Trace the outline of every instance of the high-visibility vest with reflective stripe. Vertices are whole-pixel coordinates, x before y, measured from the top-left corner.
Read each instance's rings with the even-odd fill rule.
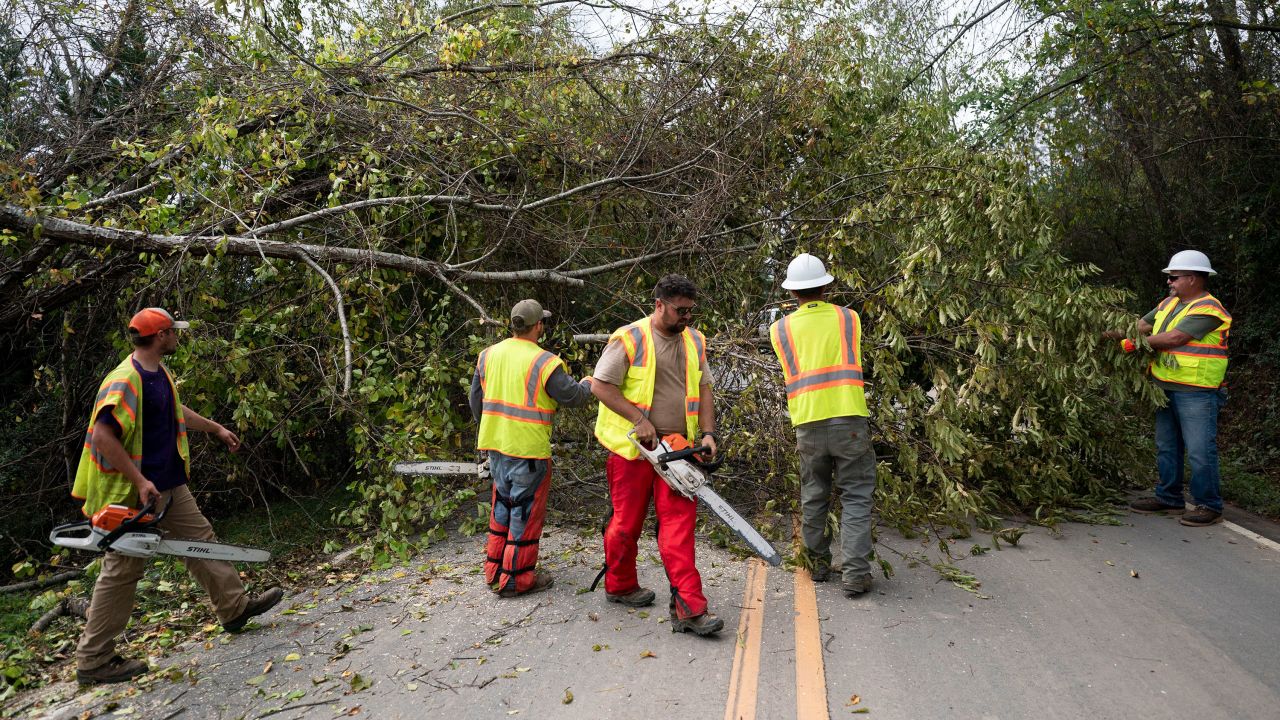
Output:
[[[796,425],[837,417],[869,415],[865,397],[860,350],[860,319],[855,311],[818,300],[803,304],[798,310],[771,325],[770,338],[783,370],[791,422]]]
[[[622,341],[630,366],[620,389],[623,396],[649,417],[656,383],[656,364],[650,316],[616,330],[611,336],[609,342]],[[698,432],[700,404],[701,367],[705,360],[705,338],[698,330],[688,327],[682,333],[686,361],[685,402],[686,436],[692,443]],[[599,403],[594,435],[605,448],[627,459],[639,458],[639,452],[628,436],[634,425],[632,421],[612,411],[603,403]]]
[[[137,500],[136,489],[120,469],[113,468],[92,442],[93,426],[99,412],[107,406],[112,406],[112,415],[122,432],[121,443],[136,467],[141,467],[143,444],[143,426],[142,379],[129,356],[106,376],[100,386],[89,420],[81,456],[72,490],[72,497],[83,500],[82,511],[88,517],[110,504],[135,505]],[[176,385],[167,368],[161,365],[172,391],[177,432],[176,443],[188,478],[190,471],[190,455],[185,420]]]
[[[1207,295],[1192,301],[1174,316],[1173,310],[1179,300],[1174,296],[1168,297],[1158,305],[1152,334],[1157,334],[1174,329],[1188,315],[1204,315],[1219,318],[1223,323],[1199,340],[1165,351],[1159,351],[1149,367],[1153,377],[1162,381],[1202,388],[1216,388],[1222,385],[1228,365],[1228,337],[1233,318],[1213,295]]]
[[[478,359],[477,370],[483,388],[483,405],[477,446],[479,450],[494,450],[509,456],[538,459],[551,458],[550,442],[552,423],[559,404],[546,393],[546,382],[556,368],[563,366],[563,362],[558,356],[541,348],[534,342],[519,338],[508,338],[484,350]]]

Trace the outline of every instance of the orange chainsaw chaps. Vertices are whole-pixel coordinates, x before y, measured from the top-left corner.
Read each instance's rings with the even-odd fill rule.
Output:
[[[112,504],[100,510],[92,516],[91,523],[93,527],[110,532],[116,530],[123,522],[133,519],[140,511],[126,506]],[[141,522],[151,522],[155,517],[149,514],[141,517]]]

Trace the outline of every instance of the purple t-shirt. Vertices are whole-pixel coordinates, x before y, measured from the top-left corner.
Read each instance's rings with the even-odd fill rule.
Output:
[[[134,367],[140,374],[142,383],[141,396],[143,427],[141,473],[161,491],[169,490],[187,483],[186,469],[177,446],[177,425],[173,409],[173,391],[164,370],[148,371],[133,360]],[[99,412],[96,420],[110,426],[119,437],[122,433],[122,429],[109,411],[113,406],[105,406]]]

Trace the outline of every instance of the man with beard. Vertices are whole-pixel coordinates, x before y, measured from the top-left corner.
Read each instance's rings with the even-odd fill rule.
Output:
[[[614,332],[594,371],[592,393],[601,401],[594,435],[609,452],[606,467],[612,509],[604,527],[605,583],[607,601],[639,608],[653,603],[656,593],[639,585],[636,566],[637,543],[652,497],[657,518],[658,548],[670,583],[671,597],[669,605],[673,631],[709,636],[723,629],[723,620],[709,612],[694,554],[696,502],[671,489],[635,446],[627,434],[634,429],[638,441],[653,448],[660,437],[679,433],[692,444],[705,446],[709,455],[715,455],[717,442],[711,379],[706,359],[704,335],[689,326],[699,293],[693,283],[681,275],[666,275],[655,284],[653,313]]]

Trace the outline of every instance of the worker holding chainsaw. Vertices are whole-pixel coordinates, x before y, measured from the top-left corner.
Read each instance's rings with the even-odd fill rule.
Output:
[[[90,517],[112,504],[151,505],[165,510],[158,526],[166,536],[207,542],[216,536],[198,507],[188,487],[190,464],[187,430],[212,433],[235,453],[241,444],[234,432],[182,405],[173,379],[161,359],[177,351],[178,331],[189,326],[161,308],[147,308],[135,314],[128,325],[134,351],[103,380],[93,408],[72,493],[83,502],[82,511]],[[148,671],[145,661],[127,660],[114,653],[116,639],[128,623],[135,600],[136,586],[143,573],[147,559],[108,551],[103,557],[87,615],[87,621],[76,651],[78,681],[83,684],[121,682]],[[226,630],[237,633],[250,618],[266,611],[280,601],[283,591],[274,587],[259,595],[248,596],[235,567],[227,561],[196,557],[183,557],[188,570],[209,595],[218,618]]]
[[[783,285],[800,304],[796,311],[770,325],[770,338],[784,375],[790,419],[796,431],[801,480],[803,558],[815,581],[827,581],[831,569],[830,534],[827,525],[833,482],[841,501],[842,589],[849,598],[866,593],[871,587],[871,511],[876,479],[875,457],[871,442],[860,352],[861,326],[857,312],[826,302],[823,297],[834,279],[819,259],[807,253],[798,256],[789,264]]]
[[[604,529],[606,600],[632,607],[644,607],[654,602],[654,591],[640,586],[637,575],[637,544],[652,496],[657,518],[658,547],[671,587],[670,611],[673,631],[709,635],[723,629],[723,620],[709,612],[694,556],[694,531],[696,523],[696,501],[669,487],[631,439],[652,449],[663,436],[675,435],[704,446],[708,457],[718,452],[711,378],[706,361],[706,338],[690,325],[698,293],[693,283],[681,275],[666,275],[656,283],[653,314],[614,331],[594,371],[592,390],[600,402],[594,435],[610,453],[605,466],[612,508]]]
[[[510,317],[513,336],[484,349],[478,359],[469,397],[472,414],[480,422],[477,449],[487,452],[493,490],[485,566],[485,580],[503,599],[539,592],[553,586],[553,577],[536,569],[538,546],[544,521],[551,474],[551,426],[558,406],[581,407],[591,399],[591,378],[575,381],[568,374],[562,359],[536,344],[550,315],[536,300],[526,299],[513,306]]]

